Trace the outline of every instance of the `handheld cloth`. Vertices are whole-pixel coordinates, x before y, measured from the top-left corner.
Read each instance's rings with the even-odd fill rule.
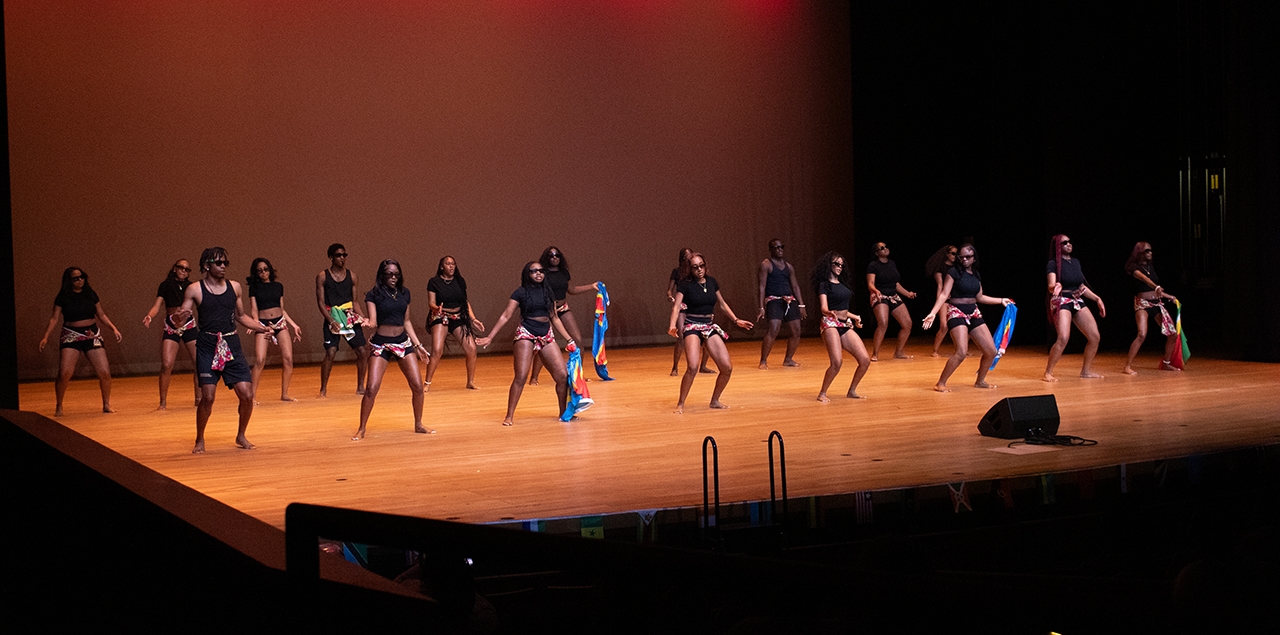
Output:
[[[594,402],[590,397],[586,381],[582,371],[582,359],[580,351],[574,342],[570,342],[566,349],[569,353],[569,358],[567,362],[568,382],[569,393],[565,411],[560,418],[562,422],[569,422],[573,417],[589,408]]]
[[[596,373],[602,380],[609,381],[614,380],[608,375],[604,338],[605,333],[608,329],[608,323],[606,310],[610,302],[605,283],[598,281],[595,284],[597,291],[594,314],[595,318],[593,330],[593,354]]]

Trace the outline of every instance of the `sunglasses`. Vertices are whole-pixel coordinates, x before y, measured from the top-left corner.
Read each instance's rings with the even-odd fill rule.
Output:
[[[342,252],[338,252],[333,255],[334,258],[344,258],[348,256],[350,254]]]
[[[1151,253],[1152,251],[1151,247],[1146,249],[1141,252],[1144,253]]]
[[[261,267],[256,269],[257,274],[258,273],[269,273],[271,269],[263,267]]]
[[[888,249],[887,245],[882,244],[876,248],[877,251],[882,250],[886,250]]]
[[[184,266],[175,266],[174,269],[176,271],[180,271],[189,273],[191,270],[191,268]]]
[[[530,274],[537,273],[544,273],[544,270],[541,268],[532,268],[529,270]]]
[[[80,276],[74,276],[69,279],[72,281],[82,281],[86,279],[86,277],[82,275],[78,275]]]
[[[951,256],[957,256],[958,254],[958,252],[954,251],[952,251],[948,253]]]
[[[220,266],[225,267],[229,265],[229,260],[220,259],[218,260],[210,260],[206,262],[211,265],[216,266]]]
[[[394,277],[399,278],[401,274],[397,271],[388,271],[384,273],[384,277]]]
[[[960,254],[959,259],[971,259],[975,258],[975,256],[971,254],[969,255],[961,255]]]
[[[1064,240],[1059,244],[1063,246],[1067,245],[1072,244],[1072,241],[1068,240]]]
[[[838,261],[832,263],[833,268],[834,267],[843,267],[845,263]]]

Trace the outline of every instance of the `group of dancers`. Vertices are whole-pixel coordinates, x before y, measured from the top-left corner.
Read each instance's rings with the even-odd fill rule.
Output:
[[[345,265],[349,254],[341,243],[329,246],[330,265],[316,275],[316,303],[325,321],[320,397],[326,397],[333,360],[343,340],[356,352],[357,391],[362,397],[359,426],[352,440],[362,439],[388,364],[396,362],[411,388],[415,433],[432,434],[422,423],[422,407],[449,335],[459,343],[466,357],[467,389],[474,389],[477,347],[486,348],[519,310],[513,350],[513,375],[504,425],[510,426],[525,384],[536,385],[543,365],[555,383],[559,413],[564,411],[569,389],[566,364],[553,334],[559,333],[572,351],[581,336],[566,297],[595,290],[596,284],[573,285],[564,252],[553,245],[522,268],[519,285],[488,334],[470,306],[466,283],[453,256],[444,256],[427,286],[429,350],[415,331],[404,273],[396,259],[383,260],[363,302],[356,301],[357,274]],[[268,258],[253,259],[248,278],[248,310],[242,285],[228,277],[229,257],[224,248],[206,248],[198,261],[202,278],[195,284],[189,260],[177,260],[158,289],[154,304],[142,320],[148,329],[163,307],[159,409],[165,410],[172,371],[180,348],[194,360],[197,431],[194,453],[205,452],[204,433],[220,381],[235,391],[239,402],[238,446],[253,449],[246,435],[269,345],[278,345],[283,360],[281,400],[291,402],[292,342],[301,341],[301,329],[284,308],[284,290]],[[682,248],[667,294],[672,306],[668,333],[676,338],[672,375],[676,375],[680,354],[687,358],[675,413],[683,413],[687,396],[698,373],[717,373],[709,407],[725,410],[721,397],[733,373],[724,330],[713,321],[717,308],[742,330],[766,321],[759,368],[768,369],[768,357],[784,322],[790,329],[783,366],[798,366],[793,357],[800,342],[800,322],[809,315],[794,267],[785,259],[782,240],[769,241],[769,257],[760,262],[757,322],[740,319],[727,304],[703,254]],[[907,289],[885,243],[877,242],[866,273],[869,301],[878,321],[871,354],[855,331],[862,319],[850,310],[854,293],[844,256],[832,250],[820,256],[808,277],[818,302],[822,338],[830,359],[817,400],[829,403],[827,391],[841,370],[845,351],[852,355],[858,364],[846,396],[861,400],[857,387],[879,353],[891,315],[901,325],[893,358],[904,358],[912,323],[904,299],[918,296]],[[934,357],[947,331],[956,345],[934,388],[949,393],[947,381],[967,356],[971,341],[982,352],[975,387],[994,388],[985,379],[998,351],[978,304],[1010,306],[1013,300],[985,295],[973,244],[942,247],[925,265],[937,285],[936,300],[921,323],[926,330],[939,318],[940,328],[934,343]],[[81,356],[89,360],[99,378],[104,412],[110,412],[111,379],[100,327],[110,328],[118,343],[123,338],[103,310],[83,268],[66,268],[48,327],[38,346],[42,351],[60,321],[62,325],[55,416],[62,416],[65,392]],[[1106,317],[1105,303],[1089,288],[1068,236],[1055,235],[1046,269],[1050,319],[1058,333],[1044,372],[1044,381],[1057,381],[1053,374],[1074,324],[1087,338],[1081,377],[1102,377],[1091,369],[1100,339],[1096,322],[1084,298],[1096,302],[1100,317]],[[1124,267],[1133,284],[1137,332],[1123,372],[1135,375],[1134,361],[1154,317],[1168,338],[1161,370],[1178,370],[1172,359],[1177,338],[1166,304],[1177,299],[1165,292],[1153,267],[1150,243],[1138,242]],[[237,324],[254,334],[256,358],[250,367],[237,334]]]

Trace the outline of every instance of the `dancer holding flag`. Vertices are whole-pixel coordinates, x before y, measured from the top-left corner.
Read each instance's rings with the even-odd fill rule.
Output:
[[[684,339],[686,348],[686,371],[682,378],[679,399],[675,413],[682,414],[686,398],[697,374],[697,367],[704,344],[719,369],[710,404],[712,409],[728,409],[727,405],[719,401],[732,373],[732,366],[725,342],[727,336],[721,327],[714,323],[714,310],[718,305],[740,328],[751,330],[753,322],[738,319],[721,295],[717,281],[708,275],[705,260],[700,253],[694,253],[690,258],[690,271],[678,286],[673,303],[668,334]],[[678,327],[682,304],[686,306],[683,328]]]
[[[356,273],[345,266],[348,252],[341,243],[330,244],[327,252],[332,265],[318,274],[316,280],[317,303],[326,324],[323,334],[325,352],[321,367],[321,383],[319,397],[327,398],[327,384],[340,342],[344,337],[356,354],[357,376],[357,394],[364,394],[369,349],[361,327],[367,322],[360,303],[353,302],[353,290],[358,284]]]
[[[477,345],[487,347],[519,308],[522,320],[517,328],[513,349],[514,378],[509,391],[507,413],[502,425],[511,426],[514,422],[514,410],[520,398],[535,355],[545,364],[555,381],[559,412],[564,412],[568,393],[566,362],[554,342],[553,328],[566,338],[570,345],[575,345],[574,339],[570,337],[555,310],[554,295],[546,281],[544,268],[538,261],[531,261],[524,266],[521,275],[521,286],[513,292],[506,308],[486,337],[477,340]]]
[[[923,320],[923,328],[930,328],[938,312],[947,304],[947,322],[955,347],[955,352],[949,357],[934,389],[939,392],[950,392],[947,381],[967,355],[970,340],[974,341],[982,352],[981,364],[978,370],[975,387],[990,389],[997,387],[987,383],[985,379],[996,356],[997,349],[977,303],[1010,305],[1014,302],[1008,298],[994,298],[983,293],[974,246],[966,243],[960,247],[957,264],[949,270],[935,304]]]
[[[1147,335],[1149,316],[1157,320],[1166,339],[1164,356],[1159,366],[1160,370],[1181,371],[1181,354],[1175,359],[1175,349],[1179,341],[1178,329],[1168,311],[1166,300],[1176,302],[1177,298],[1165,292],[1153,267],[1152,246],[1146,242],[1137,242],[1125,264],[1125,272],[1130,276],[1135,294],[1134,307],[1138,333],[1130,347],[1123,373],[1131,375],[1138,374],[1133,368],[1134,361]]]
[[[567,300],[567,295],[575,295],[597,290],[595,284],[573,286],[569,284],[571,278],[568,264],[562,251],[557,246],[549,246],[541,255],[538,262],[544,271],[545,281],[554,294],[555,311],[572,341],[582,341],[582,337]],[[529,379],[529,385],[538,385],[538,378],[543,364],[541,358],[535,357]]]

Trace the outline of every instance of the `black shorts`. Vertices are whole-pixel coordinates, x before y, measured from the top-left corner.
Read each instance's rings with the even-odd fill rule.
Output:
[[[903,301],[900,296],[896,294],[884,295],[882,294],[877,302],[873,303],[873,307],[880,304],[887,305],[891,311],[902,305]]]
[[[251,382],[252,378],[250,368],[242,349],[239,335],[233,332],[222,336],[232,356],[221,370],[212,369],[218,338],[218,333],[199,332],[197,337],[196,368],[199,384],[204,385],[216,384],[220,378],[228,388],[233,388],[236,383]]]
[[[346,341],[353,350],[361,347],[366,346],[367,342],[363,332],[363,328],[359,326],[354,327],[355,332],[352,338],[348,340],[342,335],[330,331],[327,320],[322,328],[325,348],[329,348],[338,349],[340,341]]]
[[[102,340],[99,328],[96,323],[87,326],[81,327],[64,326],[64,328],[86,335],[92,336],[92,339],[86,339],[73,342],[60,342],[59,349],[72,349],[87,353],[92,350],[102,348]]]
[[[973,315],[978,308],[978,304],[957,304],[951,305],[961,312],[970,317],[968,324],[962,317],[955,317],[948,319],[947,324],[948,329],[953,329],[961,326],[965,326],[972,329],[985,324],[983,317]]]
[[[162,330],[162,340],[167,340],[182,343],[186,343],[196,341],[198,332],[193,323],[190,328],[186,328],[181,335],[170,333],[166,330]],[[165,325],[171,324],[166,317]]]
[[[783,299],[776,299],[768,301],[765,307],[766,319],[771,320],[780,320],[786,322],[797,321],[801,319],[798,302],[793,301],[789,303]]]

